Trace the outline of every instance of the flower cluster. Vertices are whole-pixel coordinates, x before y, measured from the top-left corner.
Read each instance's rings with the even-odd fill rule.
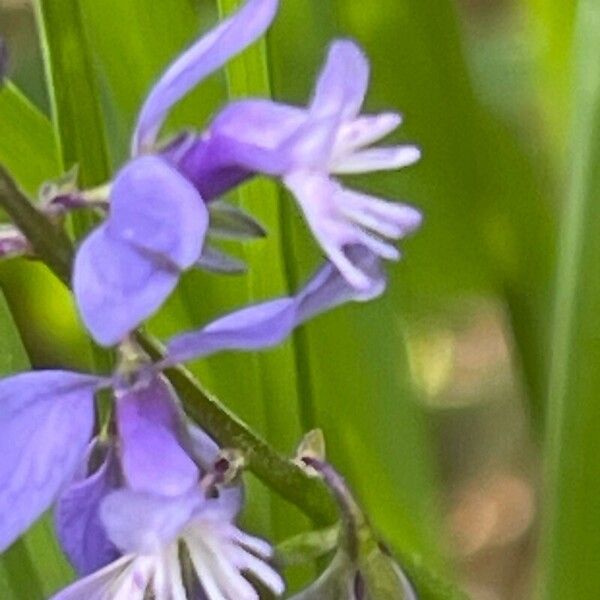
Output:
[[[60,599],[166,599],[255,600],[259,596],[251,581],[259,581],[278,596],[285,587],[279,574],[269,565],[270,545],[241,531],[235,523],[245,495],[239,482],[223,475],[230,465],[211,438],[188,420],[163,371],[180,363],[227,350],[255,350],[275,346],[308,319],[345,302],[372,300],[386,289],[381,259],[397,260],[400,254],[391,243],[418,227],[421,215],[414,209],[345,188],[335,176],[402,167],[417,160],[420,152],[413,146],[370,148],[372,144],[400,125],[398,114],[360,115],[368,83],[368,60],[350,40],[333,43],[306,109],[262,99],[248,99],[228,104],[200,134],[187,132],[164,144],[157,138],[170,109],[192,88],[263,34],[275,16],[278,0],[248,0],[237,13],[217,26],[176,59],[153,88],[142,107],[132,139],[132,156],[109,185],[107,218],[79,245],[74,265],[73,288],[79,312],[92,337],[103,346],[117,346],[120,361],[112,377],[53,370],[24,373],[0,380],[0,550],[7,547],[53,503],[59,540],[82,579],[56,596]],[[327,260],[297,293],[241,308],[198,329],[166,339],[164,357],[154,362],[133,342],[135,330],[161,307],[185,270],[197,268],[232,271],[236,264],[205,243],[216,213],[226,210],[243,228],[261,230],[251,218],[224,204],[218,197],[258,174],[279,179],[294,196]],[[101,390],[110,391],[112,410],[109,422],[96,424],[95,395]]]

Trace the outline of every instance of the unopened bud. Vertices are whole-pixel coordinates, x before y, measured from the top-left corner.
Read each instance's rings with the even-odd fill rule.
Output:
[[[0,225],[0,258],[12,258],[31,254],[32,250],[31,246],[23,234],[16,228],[10,225]]]
[[[312,475],[319,475],[318,471],[313,468],[310,464],[312,460],[325,461],[326,457],[326,445],[324,435],[322,429],[315,429],[308,432],[299,444],[294,462]]]
[[[317,430],[308,434],[300,444],[296,460],[322,478],[339,505],[341,516],[341,526],[337,542],[338,549],[331,563],[317,580],[305,590],[294,596],[290,600],[417,600],[417,595],[405,574],[386,549],[376,538],[365,515],[342,476],[324,459],[325,445],[322,432]]]

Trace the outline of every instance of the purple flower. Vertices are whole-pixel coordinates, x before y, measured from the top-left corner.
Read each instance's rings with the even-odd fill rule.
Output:
[[[193,451],[195,435],[189,433],[171,388],[157,372],[165,366],[231,349],[252,350],[269,347],[281,342],[296,327],[317,314],[346,302],[369,299],[383,292],[385,281],[378,259],[359,246],[349,250],[351,256],[369,276],[373,284],[369,290],[358,291],[349,286],[336,268],[328,262],[295,296],[279,298],[235,311],[210,323],[197,331],[178,335],[167,342],[167,358],[157,365],[142,364],[125,378],[119,374],[110,379],[62,371],[43,371],[16,375],[0,381],[0,456],[0,552],[14,541],[54,500],[74,479],[76,488],[66,500],[71,502],[73,492],[97,505],[105,493],[113,487],[114,477],[121,478],[129,488],[141,493],[158,493],[167,498],[187,493],[196,485],[199,475],[197,453]],[[94,394],[98,389],[112,387],[115,393],[118,446],[118,465],[108,464],[115,458],[109,451],[100,458],[89,448],[94,422]],[[83,536],[70,508],[60,520],[74,532],[70,540]],[[74,561],[86,572],[97,558],[84,549]],[[77,543],[69,541],[70,555],[75,556]]]
[[[218,455],[218,447],[209,437],[185,419],[175,394],[166,380],[149,368],[143,368],[127,377],[127,383],[115,380],[117,439],[115,443],[100,450],[97,470],[69,485],[57,503],[56,520],[60,541],[81,575],[92,574],[58,594],[57,598],[105,597],[110,598],[143,598],[151,591],[155,598],[185,598],[186,594],[180,552],[180,543],[185,546],[204,597],[211,599],[259,598],[257,594],[239,572],[248,570],[280,594],[284,584],[278,574],[249,551],[257,551],[265,558],[270,556],[271,546],[240,531],[234,523],[243,501],[241,486],[220,487],[206,486],[211,497],[206,496],[201,480],[206,465],[213,465]],[[87,456],[86,464],[93,462],[95,457]]]
[[[82,244],[76,261],[74,287],[82,318],[96,340],[103,345],[114,345],[158,309],[177,284],[181,271],[197,266],[236,273],[243,267],[204,245],[208,216],[205,204],[257,173],[280,178],[295,196],[315,236],[329,258],[354,288],[367,291],[373,284],[350,255],[349,248],[360,245],[376,256],[396,261],[400,252],[387,241],[401,238],[419,226],[422,217],[416,209],[344,188],[333,176],[399,168],[417,161],[421,152],[414,146],[369,147],[400,125],[401,117],[394,113],[363,116],[359,114],[367,89],[369,68],[362,51],[351,41],[334,42],[308,108],[302,109],[264,100],[243,100],[224,109],[202,135],[183,134],[160,150],[156,139],[169,110],[194,86],[261,35],[272,21],[278,6],[277,0],[248,0],[241,10],[199,40],[169,67],[150,93],[141,110],[132,144],[133,155],[152,153],[156,155],[134,158],[117,176],[113,186],[109,219]]]
[[[137,156],[153,151],[157,135],[169,110],[190,88],[241,51],[263,33],[273,18],[278,4],[277,0],[249,0],[242,9],[200,39],[171,66],[151,91],[141,110],[133,138],[132,149],[135,158],[119,172],[112,186],[109,218],[83,242],[77,254],[73,277],[73,286],[82,319],[94,338],[101,344],[108,346],[116,344],[159,308],[175,287],[182,272],[200,263],[209,267],[224,263],[222,257],[202,253],[208,222],[208,214],[203,198],[189,181],[159,156]]]
[[[142,600],[150,595],[158,600],[193,597],[208,600],[258,600],[259,595],[242,573],[254,576],[278,595],[283,592],[284,584],[280,576],[264,561],[273,553],[268,543],[242,532],[233,522],[240,507],[224,498],[208,499],[197,491],[169,499],[149,494],[122,490],[110,494],[102,504],[101,517],[110,538],[124,555],[103,569],[81,580],[55,596],[53,600],[86,600],[90,597],[129,600]],[[190,559],[181,565],[182,546]]]
[[[360,289],[370,287],[368,277],[347,254],[349,246],[362,245],[374,254],[386,259],[397,260],[401,254],[387,240],[399,239],[417,228],[421,222],[421,214],[412,207],[387,201],[345,188],[332,176],[395,169],[410,165],[420,158],[420,149],[411,145],[371,148],[372,144],[396,129],[402,121],[399,114],[359,115],[368,86],[369,68],[364,54],[352,41],[338,41],[332,45],[326,63],[321,72],[311,103],[304,109],[259,99],[244,100],[230,104],[214,120],[206,132],[199,136],[183,135],[165,148],[162,155],[192,182],[206,201],[216,197],[256,173],[280,178],[297,200],[314,235],[327,255],[352,285]]]

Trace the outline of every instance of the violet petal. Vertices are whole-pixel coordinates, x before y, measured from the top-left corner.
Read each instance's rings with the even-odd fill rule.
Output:
[[[228,60],[242,51],[264,33],[274,18],[278,5],[278,0],[248,0],[240,10],[206,34],[179,57],[166,71],[148,95],[139,115],[132,143],[132,153],[135,155],[151,149],[170,108],[210,73],[223,66]]]
[[[363,269],[369,285],[361,290],[354,289],[334,266],[328,263],[316,273],[296,296],[282,298],[254,305],[231,313],[214,321],[201,329],[176,336],[167,343],[167,359],[163,362],[170,365],[209,355],[224,350],[253,350],[271,347],[283,341],[295,327],[313,316],[346,302],[355,300],[359,301],[373,298],[379,295],[385,289],[385,278],[380,268],[378,258],[364,248],[347,248],[349,259],[357,262],[357,268]]]
[[[31,525],[49,506],[61,488],[74,474],[81,462],[91,436],[94,418],[93,401],[94,391],[101,380],[95,377],[64,371],[40,371],[16,375],[0,381],[0,509],[0,550],[3,550]]]
[[[104,452],[104,457],[99,467],[90,474],[86,474],[72,482],[59,497],[55,511],[55,521],[57,534],[63,549],[80,576],[89,574],[107,565],[119,557],[119,552],[107,537],[100,519],[99,510],[100,503],[109,493],[117,488],[119,481],[119,471],[114,449],[110,448],[100,449],[96,441],[91,444],[85,466],[98,459],[93,455],[97,452]]]
[[[112,542],[124,553],[145,553],[150,554],[158,552],[175,538],[181,530],[191,519],[197,509],[204,501],[199,494],[188,494],[171,498],[123,489],[115,492],[106,497],[100,508],[101,519]]]
[[[105,346],[115,345],[158,309],[176,286],[180,273],[171,266],[163,264],[155,257],[143,255],[128,244],[109,236],[105,222],[88,236],[80,246],[75,259],[73,278],[73,288],[82,320],[97,342]]]
[[[362,50],[353,42],[349,40],[341,40],[333,43],[329,50],[326,62],[322,69],[318,79],[310,109],[311,114],[315,117],[322,117],[338,115],[345,119],[352,118],[358,114],[362,105],[367,91],[369,78],[369,64]]]
[[[130,161],[117,175],[112,185],[110,213],[107,223],[108,232],[111,237],[128,243],[137,249],[163,259],[182,270],[190,267],[199,257],[208,225],[208,212],[203,200],[191,183],[176,170],[159,157],[147,156]]]
[[[175,496],[187,492],[197,484],[199,479],[198,468],[182,446],[179,437],[182,432],[183,424],[175,396],[167,381],[161,376],[153,376],[151,380],[118,395],[117,404],[118,429],[121,442],[121,460],[124,476],[130,488],[140,492],[149,492],[166,496]]]

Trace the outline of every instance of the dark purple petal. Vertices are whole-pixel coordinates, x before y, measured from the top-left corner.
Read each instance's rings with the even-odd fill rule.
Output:
[[[282,147],[285,141],[292,138],[294,148],[303,142],[302,147],[308,146],[322,129],[307,126],[309,114],[306,110],[266,100],[253,99],[235,102],[229,105],[215,118],[208,131],[200,136],[188,134],[179,137],[161,151],[161,156],[176,167],[182,174],[192,182],[205,200],[209,201],[222,195],[256,173],[280,176],[292,167],[293,154],[288,147]],[[330,150],[333,142],[333,135],[328,135],[326,150]],[[303,126],[309,127],[305,132]],[[302,139],[297,140],[300,134]]]
[[[244,6],[233,15],[204,36],[178,58],[167,70],[151,91],[146,100],[139,115],[132,143],[132,154],[136,154],[150,150],[170,108],[210,73],[221,67],[231,58],[242,51],[264,33],[274,18],[278,5],[278,0],[248,0]]]
[[[151,379],[123,392],[118,392],[117,405],[118,428],[121,444],[121,462],[124,475],[129,487],[135,491],[152,493],[168,496],[182,495],[198,484],[199,470],[180,442],[183,431],[182,417],[173,391],[163,376],[153,375]]]
[[[163,264],[154,257],[142,254],[126,243],[111,237],[107,232],[106,224],[102,224],[84,240],[77,253],[74,266],[73,287],[79,311],[84,323],[98,343],[107,346],[113,345],[119,342],[142,322],[157,311],[176,286],[180,273],[171,266]]]
[[[85,461],[85,471],[92,464],[92,474],[84,473],[69,485],[59,497],[55,511],[55,522],[58,537],[62,547],[71,562],[81,576],[91,573],[107,565],[119,557],[119,552],[108,538],[100,520],[99,509],[100,504],[107,495],[116,489],[119,483],[120,475],[114,449],[110,447],[104,447],[96,440],[91,446]],[[99,467],[93,469],[95,461],[100,461]]]
[[[214,199],[226,193],[253,175],[251,170],[239,164],[239,160],[230,149],[239,146],[238,142],[233,141],[229,143],[228,139],[202,137],[188,134],[177,139],[161,151],[161,155],[164,159],[177,168],[180,173],[192,183],[206,202]]]
[[[101,380],[95,377],[64,371],[42,371],[20,374],[0,381],[0,550],[3,550],[31,525],[50,505],[64,484],[72,478],[83,457],[91,436],[94,418],[93,401],[94,392]]]
[[[188,494],[171,498],[126,490],[119,490],[106,497],[101,506],[101,518],[110,539],[124,553],[134,553],[149,554],[159,552],[178,535],[181,530],[192,518],[196,510],[203,504],[204,500],[199,493]]]
[[[347,248],[348,255],[370,277],[370,287],[359,291],[349,285],[337,269],[329,263],[319,270],[296,296],[278,299],[258,304],[236,311],[213,322],[199,330],[175,336],[167,344],[167,358],[164,364],[171,364],[202,357],[224,350],[253,350],[271,347],[283,341],[292,331],[298,325],[322,312],[349,301],[361,301],[373,298],[382,293],[385,288],[385,278],[380,268],[379,259],[364,248]]]
[[[158,157],[146,156],[131,161],[119,172],[112,185],[110,213],[107,223],[107,230],[110,236],[130,244],[137,249],[182,270],[189,268],[199,258],[208,225],[208,212],[203,200],[192,184],[175,169]]]

